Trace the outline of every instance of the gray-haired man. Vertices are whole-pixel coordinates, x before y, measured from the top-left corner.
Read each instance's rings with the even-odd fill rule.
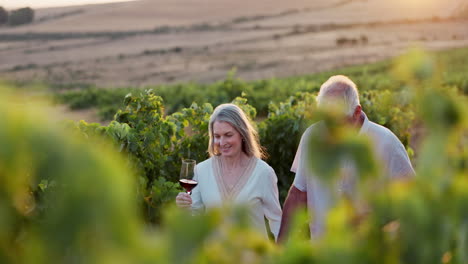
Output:
[[[339,75],[330,77],[321,87],[317,99],[317,104],[319,108],[339,102],[344,109],[347,123],[358,129],[360,134],[368,136],[378,160],[384,165],[385,173],[391,178],[402,178],[414,175],[414,171],[406,151],[402,143],[389,129],[368,120],[360,105],[358,91],[355,84],[346,76]],[[333,204],[330,188],[321,182],[308,168],[308,152],[313,150],[308,149],[308,141],[320,124],[320,122],[310,126],[303,134],[291,169],[296,175],[283,207],[283,216],[278,241],[285,240],[291,216],[297,208],[307,206],[308,212],[313,212],[310,226],[311,238],[318,238],[325,232],[325,224],[327,211]],[[342,170],[348,172],[347,178],[356,181],[359,177],[353,169],[353,164],[344,162]],[[352,184],[349,190],[340,190],[352,193]]]

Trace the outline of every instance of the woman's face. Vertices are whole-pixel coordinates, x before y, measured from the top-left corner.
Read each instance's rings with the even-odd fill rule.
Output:
[[[213,124],[214,143],[219,152],[222,156],[229,157],[234,157],[240,154],[242,150],[242,138],[240,134],[230,123],[222,121],[215,121]]]

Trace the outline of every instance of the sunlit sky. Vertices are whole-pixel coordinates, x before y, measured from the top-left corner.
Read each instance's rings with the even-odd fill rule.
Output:
[[[8,9],[22,7],[40,8],[44,7],[67,6],[74,5],[93,4],[102,3],[119,2],[132,1],[130,0],[0,0],[0,5]]]

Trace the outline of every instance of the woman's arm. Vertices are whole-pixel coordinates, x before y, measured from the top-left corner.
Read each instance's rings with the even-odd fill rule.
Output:
[[[277,177],[273,169],[270,167],[268,172],[267,179],[263,185],[263,200],[262,198],[263,206],[263,211],[265,216],[268,220],[271,232],[277,240],[281,222],[281,217],[282,213],[281,206],[279,202],[279,196],[277,184]]]

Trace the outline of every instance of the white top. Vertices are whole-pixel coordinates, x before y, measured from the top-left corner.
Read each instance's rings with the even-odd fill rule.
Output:
[[[215,156],[196,165],[194,179],[198,181],[198,185],[192,190],[192,210],[202,210],[211,208],[220,207],[227,203],[235,205],[247,205],[250,210],[251,223],[254,228],[263,234],[268,238],[264,217],[268,218],[270,229],[276,240],[280,227],[282,212],[278,196],[277,177],[273,169],[265,162],[257,158],[253,158],[252,169],[250,175],[246,175],[246,178],[242,186],[239,186],[239,190],[230,198],[225,198],[219,188],[219,178],[217,178],[216,161],[220,158]]]
[[[302,137],[292,166],[291,171],[296,173],[293,185],[299,190],[307,193],[307,201],[308,209],[314,216],[310,224],[311,238],[319,237],[324,231],[326,212],[333,206],[332,191],[339,193],[344,192],[355,198],[355,192],[353,194],[354,184],[358,178],[354,166],[351,162],[343,162],[340,171],[345,174],[341,176],[347,181],[341,181],[335,190],[328,187],[308,169],[306,152],[308,144],[307,141],[314,128],[324,124],[320,122],[312,125],[305,131]],[[369,136],[373,149],[377,159],[384,168],[385,175],[391,178],[395,178],[414,175],[415,174],[406,151],[403,145],[400,141],[389,129],[368,120],[366,115],[365,119],[359,133],[363,135]]]

